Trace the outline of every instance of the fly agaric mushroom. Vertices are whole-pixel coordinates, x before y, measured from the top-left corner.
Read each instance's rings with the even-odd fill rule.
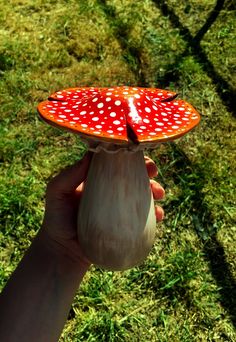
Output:
[[[150,88],[139,88],[124,86],[109,88],[73,88],[59,91],[50,96],[49,100],[39,104],[38,109],[41,116],[47,123],[58,126],[79,134],[88,143],[89,149],[95,152],[91,162],[85,187],[78,214],[78,236],[82,250],[88,259],[93,263],[105,268],[113,270],[123,270],[134,266],[143,261],[152,248],[155,238],[156,223],[153,200],[143,154],[143,149],[156,147],[160,142],[165,142],[182,136],[199,123],[200,117],[194,108],[185,101],[176,99],[177,94],[165,90]]]

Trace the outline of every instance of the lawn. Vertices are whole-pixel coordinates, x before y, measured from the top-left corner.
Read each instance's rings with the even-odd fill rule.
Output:
[[[97,86],[101,87],[123,85],[164,88],[176,91],[179,96],[192,104],[201,114],[201,123],[193,132],[174,142],[163,144],[148,153],[157,163],[159,170],[158,181],[166,188],[166,199],[160,204],[165,208],[166,217],[162,224],[158,224],[156,242],[148,258],[142,265],[124,272],[108,272],[93,266],[86,276],[74,300],[69,317],[60,341],[126,341],[161,342],[236,341],[236,254],[235,250],[236,234],[236,152],[236,46],[235,4],[233,0],[201,0],[197,1],[157,0],[132,1],[128,0],[47,0],[2,0],[0,15],[0,161],[1,165],[0,184],[0,288],[4,285],[28,247],[40,226],[44,210],[44,195],[47,182],[61,169],[79,159],[85,153],[85,147],[77,136],[48,126],[40,120],[36,111],[37,104],[58,89],[82,86]]]

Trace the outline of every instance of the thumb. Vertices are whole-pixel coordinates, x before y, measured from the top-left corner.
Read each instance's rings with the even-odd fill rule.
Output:
[[[89,166],[91,160],[92,154],[93,153],[89,152],[85,154],[85,155],[81,160],[77,162],[73,165],[63,170],[49,182],[48,187],[48,192],[54,192],[63,194],[67,194],[74,193],[76,189],[86,178]]]

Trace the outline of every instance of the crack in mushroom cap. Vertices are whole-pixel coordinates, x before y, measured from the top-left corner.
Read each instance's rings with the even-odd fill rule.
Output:
[[[196,110],[189,104],[185,101],[176,99],[177,94],[171,91],[153,88],[146,88],[122,86],[123,87],[101,88],[89,87],[79,88],[71,88],[56,92],[49,97],[48,101],[41,102],[38,106],[38,110],[42,118],[51,125],[55,125],[74,132],[88,139],[95,139],[101,141],[109,141],[119,144],[130,144],[131,141],[136,144],[143,144],[153,146],[157,143],[175,139],[185,134],[198,124],[200,120],[200,116]]]

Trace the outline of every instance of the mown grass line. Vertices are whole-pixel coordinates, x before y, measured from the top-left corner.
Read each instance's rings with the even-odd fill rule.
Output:
[[[203,251],[206,261],[209,263],[212,275],[220,289],[221,301],[222,306],[226,309],[230,316],[233,324],[236,325],[236,283],[231,273],[230,268],[226,260],[224,248],[217,237],[217,231],[211,218],[212,216],[208,208],[203,204],[205,176],[197,166],[193,164],[183,150],[173,142],[171,145],[174,153],[179,162],[176,166],[179,177],[184,179],[188,168],[193,169],[200,175],[201,183],[196,184],[195,189],[192,189],[194,194],[190,199],[191,204],[190,213],[195,231],[203,246]],[[216,86],[216,90],[218,94],[231,113],[235,113],[236,96],[233,96],[234,92],[230,86],[215,70],[213,65],[208,59],[206,54],[200,46],[201,39],[217,18],[224,5],[224,0],[218,0],[213,10],[208,17],[206,22],[194,37],[190,33],[189,29],[184,26],[173,10],[169,8],[163,0],[160,1],[152,0],[161,10],[164,16],[168,16],[173,26],[179,29],[180,35],[188,42],[188,47],[182,55],[177,56],[178,63],[188,55],[192,55],[211,79]],[[119,42],[121,47],[125,53],[129,53],[136,62],[138,70],[142,70],[139,50],[130,50],[128,43],[128,32],[127,28],[124,30],[125,25],[116,17],[115,8],[107,5],[105,0],[97,0],[104,12],[116,38]],[[146,80],[144,73],[140,72],[139,77],[139,86],[150,86]],[[171,80],[168,71],[163,77],[163,81],[167,79],[169,84]],[[166,81],[162,83],[159,78],[158,83],[165,87],[168,85]],[[197,213],[193,208],[198,208]],[[132,72],[137,71],[133,69]]]
[[[216,4],[214,8],[208,17],[205,23],[195,36],[192,36],[190,30],[181,23],[180,18],[176,14],[173,9],[168,6],[164,0],[152,0],[155,4],[161,11],[164,16],[168,17],[173,27],[178,29],[180,34],[187,43],[188,44],[186,49],[181,55],[177,56],[175,63],[169,66],[169,70],[173,70],[177,68],[178,65],[185,56],[192,55],[198,64],[199,63],[204,71],[212,81],[216,88],[217,93],[228,110],[230,112],[236,117],[236,92],[230,84],[216,71],[214,66],[201,46],[201,41],[207,31],[208,31],[215,21],[223,8],[226,0],[217,0]],[[167,75],[170,82],[173,77],[176,81],[176,74],[171,76],[171,72],[163,77],[163,81],[166,83]]]
[[[141,55],[139,49],[133,46],[129,46],[128,40],[129,30],[129,25],[124,23],[118,18],[116,14],[115,7],[107,4],[105,0],[97,0],[97,3],[102,10],[106,18],[112,32],[114,36],[117,40],[123,52],[123,55],[125,60],[129,66],[130,70],[136,75],[137,79],[137,86],[144,87],[149,87],[147,82],[143,71],[141,59]]]

